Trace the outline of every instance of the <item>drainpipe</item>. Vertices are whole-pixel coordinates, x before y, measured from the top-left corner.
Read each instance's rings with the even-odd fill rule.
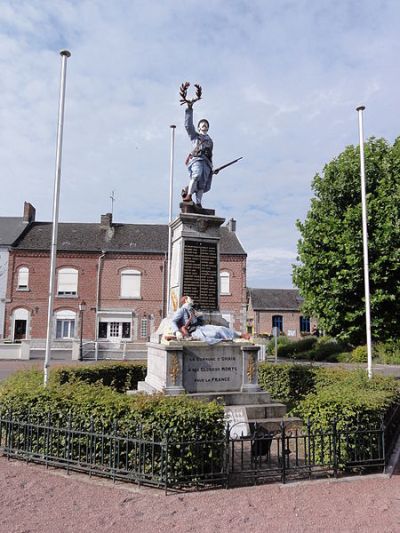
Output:
[[[103,249],[101,254],[98,259],[97,272],[96,294],[96,314],[95,327],[95,331],[94,338],[96,343],[97,339],[97,327],[98,319],[97,321],[98,315],[99,302],[100,294],[100,280],[102,263],[104,256],[105,258],[106,253]]]
[[[165,275],[167,263],[167,253],[164,253],[164,258],[162,272],[162,317],[165,318],[165,310],[166,306],[165,301]]]

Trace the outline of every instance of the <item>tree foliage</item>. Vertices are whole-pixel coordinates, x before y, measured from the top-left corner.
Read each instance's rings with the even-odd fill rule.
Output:
[[[349,146],[337,157],[325,166],[322,175],[317,174],[311,184],[315,195],[311,201],[311,207],[304,222],[296,221],[301,234],[298,246],[298,264],[294,266],[293,279],[305,300],[303,311],[318,318],[320,326],[328,333],[355,344],[365,343],[365,305],[364,290],[360,166],[359,147]],[[365,143],[365,162],[367,197],[371,315],[373,339],[384,341],[400,338],[399,318],[400,304],[400,136],[392,146],[385,140],[372,138]]]

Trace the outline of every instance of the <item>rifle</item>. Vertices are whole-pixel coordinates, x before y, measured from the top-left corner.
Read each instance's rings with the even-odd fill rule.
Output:
[[[214,170],[213,169],[213,174],[218,174],[219,172],[220,171],[233,164],[237,162],[243,158],[244,157],[240,157],[228,163],[221,166]]]

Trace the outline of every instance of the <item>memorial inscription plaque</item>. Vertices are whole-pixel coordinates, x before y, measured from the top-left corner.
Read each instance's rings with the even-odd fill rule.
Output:
[[[235,347],[219,345],[217,352],[213,347],[203,348],[201,353],[194,348],[186,347],[183,360],[183,383],[184,387],[187,392],[204,392],[213,391],[218,392],[240,390],[242,369],[242,359],[239,347]]]
[[[188,295],[193,299],[197,308],[207,311],[213,311],[218,310],[218,273],[217,244],[200,241],[185,241],[184,246],[183,273],[183,294]]]

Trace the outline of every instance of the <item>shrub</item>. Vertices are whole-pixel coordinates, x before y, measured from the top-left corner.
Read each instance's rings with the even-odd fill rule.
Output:
[[[374,347],[374,351],[379,361],[384,364],[400,364],[400,340],[396,341],[381,343],[377,343]]]
[[[322,337],[315,346],[308,354],[308,359],[315,361],[321,361],[325,360],[344,351],[345,347],[343,344],[338,342],[334,339]]]
[[[85,382],[89,384],[98,383],[112,388],[118,392],[126,392],[126,390],[136,390],[138,382],[144,380],[146,373],[146,365],[142,363],[122,362],[117,363],[102,363],[94,365],[90,365],[73,367],[62,367],[54,370],[51,374],[52,381],[61,385],[68,382],[77,381]]]
[[[333,379],[328,371],[324,376],[321,372],[316,379],[316,390],[300,401],[293,411],[305,420],[309,419],[314,430],[329,428],[334,419],[338,419],[338,427],[343,429],[378,424],[390,405],[399,398],[398,386],[394,378],[379,376],[374,376],[370,381],[365,371],[356,371],[348,372],[337,373]]]
[[[296,341],[292,341],[289,343],[282,345],[278,348],[278,357],[287,357],[296,358],[296,356],[300,354],[304,354],[305,352],[309,351],[314,347],[317,342],[317,338],[312,336]]]
[[[32,418],[42,422],[51,413],[61,427],[66,427],[72,420],[76,427],[86,427],[90,424],[94,431],[109,433],[117,429],[121,434],[139,435],[142,439],[162,441],[168,436],[171,443],[199,439],[208,441],[203,447],[196,448],[180,445],[171,445],[169,460],[169,467],[176,480],[183,479],[191,472],[208,467],[204,463],[204,458],[211,461],[214,469],[218,470],[218,462],[217,458],[221,457],[220,447],[216,440],[223,438],[225,429],[223,408],[214,402],[202,403],[184,396],[170,397],[159,395],[152,396],[140,394],[129,396],[120,393],[111,387],[102,385],[100,379],[91,384],[78,380],[77,375],[94,382],[96,371],[85,373],[83,366],[82,373],[72,372],[65,368],[53,373],[51,381],[47,387],[43,387],[43,376],[41,372],[35,371],[20,372],[9,377],[0,387],[0,405],[2,410],[12,410],[13,414],[24,419]],[[121,376],[122,370],[118,369],[118,387],[122,387],[124,381]],[[105,381],[113,382],[111,378],[103,376]],[[159,465],[163,464],[160,456]],[[19,441],[16,434],[15,442]]]
[[[357,363],[366,363],[368,360],[367,346],[356,346],[351,353],[351,361]]]
[[[307,430],[316,435],[313,442],[316,459],[323,464],[328,460],[329,437],[317,436],[320,431],[329,433],[332,429],[334,420],[341,435],[342,459],[349,462],[358,454],[366,453],[374,447],[373,453],[377,453],[379,444],[377,435],[354,433],[354,429],[370,431],[380,425],[383,416],[395,402],[400,400],[398,385],[395,379],[390,377],[374,376],[370,381],[365,370],[352,371],[341,368],[328,368],[294,364],[274,364],[264,363],[259,366],[259,384],[275,398],[289,404],[290,414],[301,417],[307,423]]]
[[[342,353],[334,354],[330,355],[327,360],[329,362],[351,363],[351,352],[340,352]]]
[[[319,369],[315,382],[315,392],[310,393],[299,402],[291,412],[307,421],[309,430],[313,433],[330,430],[334,421],[338,430],[342,432],[343,445],[345,449],[343,456],[345,462],[352,461],[356,455],[361,456],[368,447],[379,446],[378,440],[366,433],[351,434],[347,433],[356,430],[366,432],[379,427],[385,414],[393,403],[399,400],[399,391],[395,379],[380,376],[376,376],[369,380],[365,371],[347,371],[338,369],[335,374],[325,369]],[[324,446],[326,446],[322,439],[316,441],[316,455],[322,463],[325,458]]]
[[[313,367],[305,365],[298,365],[289,363],[283,364],[260,363],[258,371],[258,381],[260,386],[265,390],[269,392],[274,399],[293,405],[308,394],[310,391],[314,390],[315,376],[317,369]]]
[[[292,344],[294,342],[284,335],[280,335],[277,339],[278,353],[279,355],[279,349],[284,346]],[[273,336],[267,346],[268,354],[273,355],[274,355],[275,351],[275,340]]]

